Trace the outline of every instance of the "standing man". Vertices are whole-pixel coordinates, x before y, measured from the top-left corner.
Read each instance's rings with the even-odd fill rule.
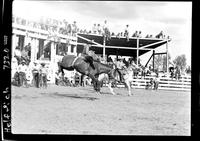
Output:
[[[24,47],[22,51],[22,60],[25,60],[26,63],[28,60],[28,51],[26,47]]]
[[[92,28],[92,32],[93,34],[97,34],[97,27],[95,23]]]
[[[138,31],[134,31],[136,32],[131,36],[134,37],[138,37]]]
[[[28,45],[25,46],[25,50],[27,51],[27,56],[30,61],[31,55],[31,44],[29,42]]]
[[[142,38],[142,36],[141,33],[142,35],[141,31],[139,31],[137,36],[138,38]]]
[[[97,27],[98,34],[101,35],[102,33],[102,28],[100,24],[98,24]]]
[[[72,36],[76,36],[77,31],[77,27],[76,22],[75,20],[72,25]]]
[[[104,33],[105,38],[106,36],[106,40],[110,40],[111,36],[110,38],[110,33],[109,28],[107,23],[107,19],[106,21],[105,19],[103,27]]]
[[[45,68],[45,63],[41,63],[41,67],[39,68],[40,76],[40,80],[41,84],[40,82],[41,85],[39,86],[46,88],[47,88],[47,76],[48,72],[46,66]]]
[[[126,25],[125,31],[124,34],[127,39],[127,42],[129,42],[129,25]]]
[[[39,87],[39,67],[36,62],[32,62],[34,63],[32,67],[33,81],[33,86],[37,87],[38,89]]]
[[[18,85],[22,86],[26,86],[27,88],[27,81],[26,76],[28,69],[27,65],[24,64],[26,63],[23,59],[22,64],[19,65],[18,72],[19,70],[20,84]]]
[[[21,51],[19,46],[18,45],[15,49],[14,53],[14,57],[17,59],[18,65],[20,64],[21,60],[21,55],[22,57]]]

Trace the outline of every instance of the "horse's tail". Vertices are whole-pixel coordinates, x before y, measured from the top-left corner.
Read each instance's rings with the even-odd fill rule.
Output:
[[[88,62],[93,69],[95,69],[93,62],[93,57],[88,55],[87,55],[83,58],[85,58],[85,62]]]

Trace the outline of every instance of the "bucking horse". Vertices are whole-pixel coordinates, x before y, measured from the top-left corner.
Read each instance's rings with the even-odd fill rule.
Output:
[[[93,59],[92,57],[87,55],[85,56],[78,56],[78,57],[74,55],[67,55],[62,58],[61,62],[58,62],[58,66],[59,70],[58,69],[59,74],[61,71],[63,76],[64,76],[64,72],[63,70],[65,69],[69,71],[71,71],[75,70],[82,74],[83,75],[85,75],[91,78],[93,83],[94,89],[99,93],[100,93],[100,89],[101,83],[98,79],[99,75],[104,73],[107,74],[108,74],[109,78],[116,81],[120,81],[119,78],[120,73],[119,73],[118,69],[114,69],[110,66],[94,60]],[[112,94],[114,94],[113,92]]]

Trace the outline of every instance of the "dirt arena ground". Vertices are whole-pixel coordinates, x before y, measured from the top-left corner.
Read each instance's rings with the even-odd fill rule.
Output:
[[[102,88],[102,94],[100,95],[96,94],[91,87],[68,87],[51,85],[46,89],[39,89],[31,87],[29,88],[21,88],[12,86],[12,132],[18,134],[88,134],[92,135],[96,134],[101,135],[181,135],[185,136],[190,135],[190,117],[191,106],[190,92],[183,92],[159,90],[155,91],[151,90],[136,89],[132,89],[132,97],[127,96],[128,92],[125,88],[116,88],[114,89],[117,95],[111,95],[107,87]]]

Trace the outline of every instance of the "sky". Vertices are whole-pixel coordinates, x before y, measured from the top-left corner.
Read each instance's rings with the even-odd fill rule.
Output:
[[[38,20],[43,17],[54,18],[60,20],[66,19],[69,22],[77,21],[77,26],[84,29],[91,30],[94,23],[103,24],[104,20],[107,20],[110,30],[115,33],[122,32],[124,31],[126,25],[129,24],[131,34],[137,30],[142,32],[142,36],[146,36],[148,34],[156,35],[162,30],[164,34],[171,37],[172,39],[168,46],[172,61],[178,55],[186,54],[187,65],[191,65],[191,41],[192,7],[192,2],[166,2],[150,1],[152,2],[144,1],[103,1],[29,1],[15,0],[13,3],[13,14],[16,16],[20,16],[32,20]],[[145,62],[151,55],[151,53],[147,53],[146,55],[141,56],[141,60]],[[166,45],[164,45],[155,50],[157,52],[161,52],[165,51]]]

